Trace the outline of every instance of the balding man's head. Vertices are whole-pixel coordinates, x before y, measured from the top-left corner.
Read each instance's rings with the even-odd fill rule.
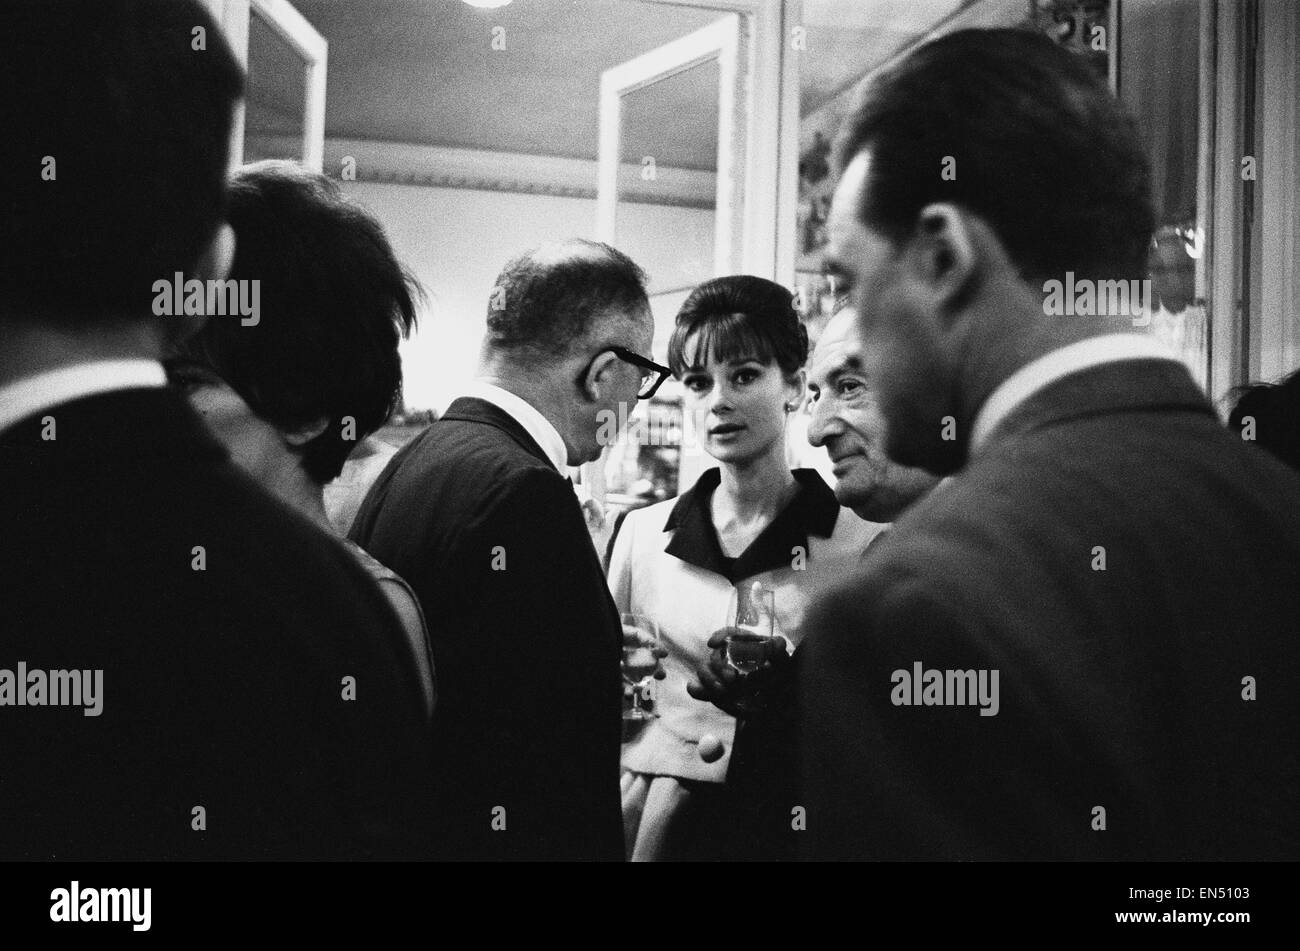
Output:
[[[626,332],[651,319],[643,271],[623,253],[603,243],[576,239],[537,247],[511,260],[499,274],[488,304],[485,355],[545,363],[558,361],[595,335],[615,330]]]
[[[624,254],[603,243],[577,239],[536,248],[512,260],[502,271],[490,299],[479,370],[480,377],[523,397],[546,416],[565,440],[570,465],[597,459],[635,408],[652,345],[654,324],[645,289],[645,273]]]

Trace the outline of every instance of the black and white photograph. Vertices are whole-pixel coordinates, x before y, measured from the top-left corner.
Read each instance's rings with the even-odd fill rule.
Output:
[[[744,915],[758,888],[791,890],[797,865],[850,864],[872,919],[923,915],[936,934],[978,913],[988,932],[1255,940],[1283,922],[1280,875],[1300,858],[1300,3],[1293,0],[5,0],[0,23],[0,860],[16,887],[0,891],[0,913],[18,931],[67,938],[252,934],[252,920],[301,901],[340,911],[295,924],[300,936],[420,923],[432,882],[470,874],[476,890],[583,895],[622,918],[633,896],[694,895],[699,922]],[[600,864],[671,863],[690,879],[604,871]]]

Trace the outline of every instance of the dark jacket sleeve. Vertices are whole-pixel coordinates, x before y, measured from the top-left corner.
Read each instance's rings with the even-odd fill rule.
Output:
[[[812,615],[800,653],[802,790],[808,811],[804,858],[852,860],[1086,859],[1099,857],[1089,819],[1088,789],[1097,781],[1082,769],[1084,759],[1067,738],[1068,727],[1049,716],[1050,671],[1036,670],[1003,646],[984,616],[934,573],[888,571],[859,577],[830,596]],[[982,714],[979,704],[931,705],[896,702],[915,698],[894,675],[897,670],[913,677],[918,661],[924,670],[998,671],[997,713]]]

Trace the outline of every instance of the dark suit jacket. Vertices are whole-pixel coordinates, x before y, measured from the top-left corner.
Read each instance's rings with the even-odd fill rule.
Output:
[[[383,857],[419,854],[419,813],[428,812],[427,732],[422,732],[420,694],[400,627],[372,581],[346,550],[236,471],[182,399],[163,389],[132,389],[77,400],[42,412],[0,434],[0,669],[102,670],[102,713],[88,718],[81,707],[0,706],[0,858],[75,860],[266,859]],[[41,439],[45,415],[54,418],[54,440]],[[355,700],[344,700],[344,677],[355,677]],[[193,569],[201,545],[207,568]]]
[[[351,537],[413,585],[425,608],[438,681],[438,707],[435,717],[435,764],[443,782],[438,799],[439,844],[448,857],[475,859],[621,859],[622,835],[618,790],[621,702],[621,627],[574,492],[527,433],[505,412],[483,400],[461,399],[395,457],[372,488],[354,523]]]
[[[1145,360],[1105,365],[1071,374],[1033,396],[998,427],[981,454],[895,525],[888,538],[869,552],[861,572],[824,603],[802,648],[803,794],[809,814],[804,855],[820,859],[1217,859],[1297,857],[1300,691],[1295,615],[1300,591],[1300,477],[1223,428],[1183,368],[1172,362]],[[983,717],[976,706],[895,706],[893,671],[925,669],[999,669],[1000,710]],[[1246,677],[1254,678],[1257,700],[1242,699]]]

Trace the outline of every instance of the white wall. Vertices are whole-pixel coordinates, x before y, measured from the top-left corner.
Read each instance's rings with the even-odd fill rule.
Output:
[[[594,233],[596,208],[594,199],[364,182],[341,182],[347,194],[370,209],[384,225],[398,255],[422,285],[428,297],[416,336],[402,348],[407,408],[441,410],[473,375],[492,287],[500,268],[514,255],[540,243],[572,237],[589,237]],[[683,261],[711,260],[713,212],[688,208],[620,205],[628,226],[619,225],[624,250],[654,277],[681,271]]]

